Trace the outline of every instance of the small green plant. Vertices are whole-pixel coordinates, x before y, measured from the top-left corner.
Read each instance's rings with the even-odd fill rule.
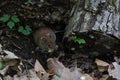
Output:
[[[79,38],[76,36],[72,36],[72,39],[73,41],[78,43],[79,44],[85,44],[86,42],[84,39],[80,38]]]
[[[20,26],[19,27],[18,32],[20,32],[25,35],[29,35],[30,34],[32,30],[29,25],[24,26],[26,27]]]
[[[7,24],[7,25],[10,29],[14,28],[16,23],[20,22],[20,18],[19,20],[18,16],[14,15],[13,16],[6,14],[4,14],[1,18],[0,16],[0,21],[1,21]],[[20,32],[25,35],[29,35],[30,34],[32,30],[30,26],[28,25],[24,26],[26,27],[20,26],[18,28],[18,32]]]
[[[11,16],[7,14],[4,14],[0,19],[0,21],[7,23],[7,26],[11,29],[16,25],[14,24],[20,22],[19,18],[15,15]]]
[[[9,20],[10,16],[11,15],[4,14],[0,19],[0,21],[5,22],[7,22]]]

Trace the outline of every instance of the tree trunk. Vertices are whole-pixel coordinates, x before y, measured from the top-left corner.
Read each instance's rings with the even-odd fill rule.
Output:
[[[66,37],[72,33],[73,31],[80,32],[86,32],[92,30],[99,31],[103,32],[107,34],[111,34],[116,37],[120,39],[120,14],[119,16],[120,10],[120,0],[77,0],[76,4],[73,7],[71,11],[70,18],[68,25],[66,26],[66,30],[65,37]]]

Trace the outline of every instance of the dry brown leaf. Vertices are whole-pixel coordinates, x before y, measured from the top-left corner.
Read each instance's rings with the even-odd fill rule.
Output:
[[[3,77],[4,79],[5,80],[13,80],[13,78],[12,77],[8,75],[8,76]],[[1,78],[0,80],[2,80]]]
[[[10,66],[18,66],[20,63],[20,59],[4,59],[6,60],[1,60],[3,61],[5,66],[9,65]]]
[[[29,78],[31,80],[40,80],[40,78],[39,78],[34,70],[29,70],[29,75],[30,73]]]
[[[61,69],[65,68],[63,64],[57,60],[59,59],[57,58],[49,58],[47,61],[48,67],[49,69],[54,70],[57,68]]]
[[[85,76],[84,74],[80,73],[80,72],[77,67],[74,68],[74,70],[71,70],[69,68],[66,68],[62,63],[58,61],[58,59],[57,58],[51,58],[48,60],[48,67],[50,70],[53,70],[55,72],[55,75],[54,75],[52,80],[87,80],[88,76]],[[93,80],[92,77],[89,77],[90,79],[89,80]],[[83,76],[84,76],[84,77]],[[83,79],[84,78],[84,79]]]
[[[43,76],[39,79],[42,80],[49,80],[49,75],[50,74],[47,73],[43,74]]]
[[[107,62],[97,59],[95,61],[96,65],[97,63],[98,69],[101,73],[102,72],[107,71],[109,64]]]
[[[18,76],[19,75],[14,75],[13,80],[40,80],[40,79],[37,75],[35,71],[32,69],[27,71],[29,72],[26,74],[22,73]]]
[[[52,75],[51,76],[55,74],[56,73],[52,70],[51,69],[48,73],[50,74],[48,75]]]
[[[98,66],[109,66],[109,64],[107,62],[97,59],[95,61]]]
[[[0,74],[4,76],[8,70],[9,68],[9,66],[4,67],[1,71],[0,69]]]
[[[13,78],[13,80],[29,80],[27,76],[26,75],[20,76],[18,77],[16,74]]]
[[[39,62],[37,59],[34,66],[34,70],[37,72],[39,72],[43,74],[46,73],[45,69],[43,67]]]

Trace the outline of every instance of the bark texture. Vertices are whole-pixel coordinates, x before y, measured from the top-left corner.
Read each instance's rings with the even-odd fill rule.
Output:
[[[120,0],[78,0],[76,4],[73,7],[71,11],[70,18],[69,22],[66,28],[66,30],[65,37],[69,35],[74,31],[81,32],[86,32],[90,30],[94,30],[103,32],[107,34],[111,34],[115,36],[120,39],[120,26],[119,28],[120,24]]]

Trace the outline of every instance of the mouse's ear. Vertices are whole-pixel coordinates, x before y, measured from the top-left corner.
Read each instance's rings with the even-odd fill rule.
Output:
[[[51,39],[53,37],[54,33],[47,33],[47,34]]]
[[[49,37],[54,39],[55,40],[56,40],[56,36],[54,32],[50,32],[52,33],[47,33],[47,34]]]

